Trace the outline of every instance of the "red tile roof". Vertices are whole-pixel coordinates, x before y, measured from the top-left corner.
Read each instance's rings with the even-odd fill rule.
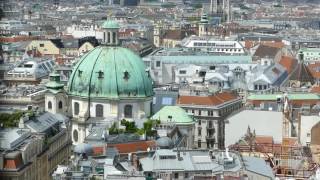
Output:
[[[246,49],[250,49],[255,46],[255,43],[252,41],[246,40],[245,43],[245,47]]]
[[[15,42],[28,41],[41,39],[44,37],[38,36],[14,36],[10,37],[0,37],[0,42]]]
[[[255,138],[255,142],[258,144],[273,144],[273,137],[271,136],[256,136]]]
[[[286,56],[282,56],[279,62],[279,64],[283,66],[287,71],[290,74],[296,66],[297,65],[297,61],[294,57]]]
[[[285,46],[283,42],[265,42],[261,44],[271,47],[279,48],[279,49],[284,47]]]
[[[109,144],[106,146],[111,147],[116,147],[120,154],[122,154],[133,153],[139,151],[148,151],[146,150],[150,147],[152,148],[156,146],[156,142],[154,141],[136,141],[138,142],[133,142],[117,144]]]
[[[17,169],[23,165],[23,162],[21,153],[13,153],[9,156],[11,156],[10,158],[6,157],[5,156],[4,164],[4,168],[7,169]]]
[[[164,34],[163,40],[164,39],[170,39],[177,40],[181,40],[188,36],[193,35],[196,33],[191,30],[190,31],[188,30],[167,30]]]
[[[313,93],[320,93],[320,86],[313,86],[312,88],[311,86],[310,92]]]
[[[320,63],[313,63],[315,64],[310,64],[309,63],[308,68],[310,72],[313,77],[314,78],[319,79],[320,77]]]
[[[237,99],[237,96],[231,93],[225,92],[224,93],[220,93],[215,95],[209,96],[180,96],[177,103],[180,104],[185,104],[202,105],[219,105],[229,101]]]
[[[93,147],[93,154],[97,156],[98,155],[102,155],[104,151],[104,147],[99,146],[101,147],[96,146],[98,147]]]

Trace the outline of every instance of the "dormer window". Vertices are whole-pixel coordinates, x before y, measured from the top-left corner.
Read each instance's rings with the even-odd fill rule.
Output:
[[[82,72],[84,71],[78,70],[78,76],[81,77],[82,76]]]
[[[102,72],[101,70],[96,73],[98,73],[98,77],[99,79],[104,78],[104,72]]]
[[[128,71],[125,71],[124,73],[124,77],[122,77],[126,80],[128,80],[130,76]]]

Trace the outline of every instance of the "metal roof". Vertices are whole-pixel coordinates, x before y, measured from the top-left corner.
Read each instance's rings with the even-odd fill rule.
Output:
[[[260,175],[268,177],[272,179],[274,179],[275,178],[273,172],[271,168],[263,159],[255,157],[248,157],[244,156],[243,159],[246,170],[249,171],[256,173]]]
[[[145,70],[145,67],[139,56],[138,56],[130,50],[122,47],[115,47],[99,46],[82,57],[74,68],[68,83],[68,93],[71,95],[76,96],[96,98],[117,99],[126,98],[143,98],[153,96],[152,83],[152,79]]]
[[[184,109],[178,106],[164,106],[163,108],[150,118],[153,120],[160,120],[162,124],[163,123],[168,124],[166,123],[171,123],[183,125],[188,124],[192,124],[195,122],[193,118],[190,117]],[[171,119],[168,117],[171,116]]]
[[[14,148],[20,144],[27,138],[31,135],[30,131],[29,130],[14,128],[15,129],[10,129],[6,128],[8,129],[1,129],[0,132],[0,149],[12,149]]]
[[[66,119],[66,117],[64,117],[61,115],[54,114],[47,112],[46,113],[39,115],[41,116],[30,117],[30,121],[29,119],[26,123],[25,121],[25,126],[32,130],[34,132],[45,132],[49,129],[53,127]]]

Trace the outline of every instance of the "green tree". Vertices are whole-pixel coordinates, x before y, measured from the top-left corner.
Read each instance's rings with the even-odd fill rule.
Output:
[[[0,113],[0,123],[5,127],[16,127],[18,125],[19,121],[19,120],[24,113],[23,111],[16,111],[11,114],[7,113]]]
[[[160,124],[160,120],[149,120],[151,119],[147,120],[148,121],[144,122],[143,127],[144,131],[145,131],[147,136],[154,136],[156,132],[155,131],[154,129],[153,131],[153,127],[154,127],[159,124]]]
[[[122,125],[126,127],[125,130],[126,133],[136,133],[139,129],[136,127],[135,122],[131,122],[124,119],[121,121],[121,125]]]
[[[109,129],[109,134],[118,134],[119,131],[116,126],[116,123],[113,123],[111,127]]]

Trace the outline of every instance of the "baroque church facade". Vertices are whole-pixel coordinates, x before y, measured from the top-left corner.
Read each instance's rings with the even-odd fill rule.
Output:
[[[60,81],[60,77],[56,74],[51,74],[50,81],[47,85],[48,90],[46,94],[45,103],[45,110],[49,112],[66,114],[72,118],[72,140],[75,145],[83,142],[85,138],[89,133],[90,128],[94,125],[99,125],[107,127],[114,122],[119,122],[123,119],[136,122],[137,126],[142,126],[145,119],[150,116],[153,95],[152,80],[141,58],[129,49],[119,47],[118,33],[119,25],[114,20],[108,20],[102,24],[103,34],[102,45],[97,47],[81,57],[77,64],[74,67],[68,83],[66,91]]]

